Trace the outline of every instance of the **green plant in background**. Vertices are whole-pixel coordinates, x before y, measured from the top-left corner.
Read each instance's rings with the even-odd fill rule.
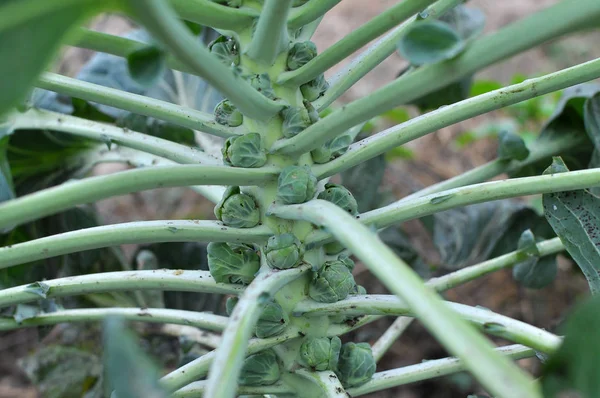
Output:
[[[0,329],[105,319],[105,391],[120,397],[165,396],[233,397],[239,394],[314,397],[355,396],[466,369],[495,397],[532,398],[553,395],[566,388],[599,395],[588,367],[594,351],[574,342],[585,330],[571,326],[565,339],[537,327],[479,308],[443,301],[437,293],[497,270],[515,266],[515,278],[528,287],[543,287],[556,275],[555,254],[565,250],[580,266],[593,294],[599,290],[599,203],[600,95],[594,86],[576,86],[600,77],[600,59],[469,97],[475,72],[546,41],[598,25],[600,5],[596,0],[567,0],[482,37],[483,14],[463,6],[460,0],[407,0],[397,3],[320,54],[310,39],[323,17],[340,0],[187,0],[141,0],[83,1],[9,0],[0,5],[2,43],[0,93],[0,228],[4,234],[0,255],[3,277],[0,304],[10,315],[0,320]],[[382,155],[446,126],[571,86],[535,141],[525,142],[510,130],[499,137],[498,159],[381,207],[374,196],[382,174],[369,169]],[[41,234],[35,220],[83,211],[80,205],[140,190],[187,186],[214,202],[217,221],[195,220],[140,221],[100,226],[90,217]],[[113,316],[136,321],[184,325],[221,333],[218,343],[206,332],[200,340],[215,350],[194,357],[161,378],[123,331],[123,325]],[[416,317],[454,357],[376,373],[376,363]],[[451,273],[424,282],[413,269],[418,258],[394,233],[393,225],[422,218]],[[338,109],[332,102],[397,49],[411,65],[395,81]],[[91,62],[76,79],[43,71],[62,43],[111,54]],[[117,37],[76,27],[99,12],[120,12],[134,19],[145,31]],[[427,112],[365,138],[356,140],[365,122],[409,103]],[[341,341],[339,337],[382,316],[399,317],[374,345]],[[371,295],[353,281],[351,254],[361,261],[394,295]],[[544,377],[538,382],[510,361],[539,354],[551,356]],[[210,313],[200,294],[228,294],[227,317]],[[100,162],[124,162],[135,169],[107,175],[84,177]],[[376,38],[346,69],[327,81],[323,73]],[[497,200],[542,194],[544,216],[522,203]],[[99,250],[126,244],[144,244],[131,265],[118,250]],[[495,348],[480,332],[511,340],[515,345]],[[57,258],[71,266],[49,277],[48,260]],[[191,296],[156,295],[156,290],[195,293]],[[329,178],[341,172],[343,185],[328,183]],[[514,179],[484,182],[505,172]],[[585,310],[572,321],[596,317]]]

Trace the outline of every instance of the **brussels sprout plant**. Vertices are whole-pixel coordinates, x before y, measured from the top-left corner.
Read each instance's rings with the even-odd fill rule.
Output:
[[[2,278],[0,330],[120,317],[130,320],[191,326],[204,330],[195,337],[215,350],[199,355],[158,379],[158,373],[137,350],[119,350],[119,337],[107,323],[105,392],[120,397],[185,397],[230,398],[240,395],[293,397],[352,397],[460,371],[469,372],[491,396],[502,398],[539,398],[548,388],[578,390],[582,377],[566,377],[585,362],[545,368],[541,378],[515,365],[516,358],[550,358],[549,365],[563,359],[562,337],[538,327],[478,307],[445,301],[438,293],[492,272],[516,266],[515,278],[529,287],[547,286],[556,274],[555,254],[566,251],[580,267],[594,294],[600,292],[599,211],[600,90],[591,86],[568,88],[600,78],[600,58],[470,97],[468,92],[455,98],[456,84],[470,86],[474,75],[482,69],[548,41],[600,26],[599,0],[565,0],[484,36],[480,20],[460,20],[471,14],[461,0],[401,0],[327,49],[319,49],[310,39],[329,10],[342,0],[10,0],[0,3],[0,73],[0,237],[0,269],[15,277],[32,268],[47,271],[48,259],[122,245],[170,242],[207,243],[208,269],[160,269],[156,255],[138,256],[135,270],[122,259],[122,271],[98,272],[55,279],[45,272],[21,285]],[[500,134],[496,160],[370,211],[362,211],[364,195],[377,188],[354,188],[372,176],[370,171],[349,179],[345,174],[416,139],[476,116],[567,88],[567,92],[537,140],[525,140],[513,131]],[[467,249],[469,260],[450,255],[451,243],[441,251],[449,265],[460,264],[453,272],[425,281],[382,238],[390,227],[415,218],[426,220],[439,244],[442,225],[458,239],[476,233],[477,221],[461,227],[449,211],[465,215],[494,201],[534,195],[542,198],[538,211],[519,218],[522,230],[497,229],[507,248],[476,257],[480,246]],[[20,234],[27,223],[109,198],[153,188],[189,187],[215,204],[215,220],[157,220],[75,228],[31,238]],[[417,318],[453,357],[390,370],[377,369],[377,363],[413,320]],[[52,136],[52,145],[66,145],[65,155],[53,157],[65,179],[44,186],[19,184],[23,169],[14,156],[20,137],[37,131],[34,141]],[[125,66],[116,77],[107,76],[104,69],[86,80],[44,71],[63,44],[105,53]],[[340,107],[335,100],[397,50],[410,66],[386,85]],[[213,313],[171,308],[146,290],[228,294],[227,317]],[[356,140],[362,126],[374,118],[401,105],[422,105],[433,99],[442,104],[407,121]],[[137,23],[145,36],[118,37],[82,28],[92,17],[105,12],[123,14]],[[345,334],[384,316],[396,317],[388,330],[374,342],[341,342]],[[353,279],[354,260],[377,277],[391,294],[371,295]],[[69,308],[67,297],[106,293],[98,308]],[[133,169],[100,176],[88,176],[95,163],[122,162]],[[135,300],[121,307],[106,298],[135,291]],[[351,64],[331,78],[328,70],[358,51]],[[495,345],[483,335],[493,335],[515,343],[509,346]],[[34,170],[46,168],[48,159],[38,158]],[[191,88],[203,87],[204,96],[188,95]],[[344,184],[328,182],[341,172]],[[586,355],[569,351],[574,361]],[[47,103],[53,95],[67,100]],[[132,80],[129,90],[117,85]],[[511,178],[488,182],[504,174]]]

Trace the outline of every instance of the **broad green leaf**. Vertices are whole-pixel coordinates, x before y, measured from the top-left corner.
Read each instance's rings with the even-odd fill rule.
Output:
[[[99,357],[92,353],[79,348],[59,345],[43,347],[26,357],[20,362],[20,366],[38,389],[41,396],[45,398],[102,398],[102,364]]]
[[[568,252],[581,269],[588,282],[592,294],[600,293],[600,197],[594,195],[588,190],[578,190],[543,195],[543,203],[545,216],[552,227],[563,243]],[[569,171],[561,158],[555,158],[552,166],[547,169],[545,174]]]
[[[117,398],[166,398],[167,394],[162,389],[158,382],[160,374],[157,368],[140,348],[138,339],[126,328],[121,318],[109,317],[104,321],[104,363],[107,380],[114,391]]]
[[[591,168],[596,168],[600,167],[600,92],[591,97],[587,100],[584,106],[584,118],[585,128],[589,138],[594,144],[594,151],[588,167]],[[589,190],[596,195],[600,195],[600,187],[596,187]]]
[[[435,63],[455,57],[464,49],[465,45],[464,41],[452,26],[447,23],[440,21],[420,21],[413,24],[399,41],[397,45],[398,50],[402,56],[406,58],[412,65],[418,66]]]
[[[543,368],[541,381],[544,398],[576,397],[591,398],[600,396],[600,379],[598,375],[598,358],[600,358],[600,303],[600,297],[594,297],[575,308],[561,329],[561,334],[565,336],[563,343],[557,352],[548,359]]]
[[[408,264],[423,278],[431,278],[431,270],[428,264],[425,263],[404,231],[398,227],[391,227],[385,229],[379,233],[380,239],[394,251],[396,255],[406,262]]]
[[[358,208],[359,212],[363,212],[371,210],[380,205],[381,197],[379,191],[379,187],[382,181],[386,166],[385,155],[380,155],[355,166],[341,173],[342,183],[354,196],[358,204]]]
[[[166,68],[166,60],[165,55],[161,49],[155,45],[146,45],[128,54],[127,59],[129,73],[134,80],[141,85],[147,87],[151,86],[157,83],[160,78],[164,75]]]
[[[0,76],[4,77],[0,81],[0,115],[5,113],[19,102],[25,99],[28,92],[38,76],[48,65],[52,60],[60,46],[61,42],[74,26],[91,13],[96,6],[92,3],[88,2],[66,6],[58,2],[55,8],[47,7],[47,12],[30,17],[25,17],[30,9],[41,6],[49,0],[28,1],[16,0],[4,0],[0,6],[0,15],[4,18],[18,17],[21,22],[13,26],[9,24],[7,29],[0,29],[0,34],[2,41],[0,48]]]
[[[525,159],[529,156],[529,151],[526,146],[524,141],[519,135],[512,133],[508,131],[502,131],[499,135],[498,139],[499,143],[497,155],[498,159],[512,160],[516,160],[521,161]]]

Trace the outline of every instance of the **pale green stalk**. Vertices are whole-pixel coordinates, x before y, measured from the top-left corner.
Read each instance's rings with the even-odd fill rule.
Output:
[[[478,308],[451,302],[443,302],[447,307],[461,317],[475,325],[485,332],[518,343],[528,346],[545,353],[552,353],[556,351],[562,342],[561,338],[553,334],[528,324],[493,312],[487,309]],[[414,316],[414,310],[410,309],[407,303],[403,300],[391,295],[356,295],[334,303],[320,303],[308,300],[299,303],[294,309],[294,314],[301,316],[342,315],[349,316],[374,315],[395,315]]]
[[[170,5],[183,19],[191,21],[204,26],[208,26],[217,29],[222,29],[236,31],[251,25],[255,18],[258,17],[258,12],[250,8],[235,8],[222,5],[210,0],[169,0]]]
[[[292,386],[298,398],[311,398],[315,397],[330,398],[349,398],[339,379],[334,372],[330,370],[326,371],[321,371],[309,370],[304,368],[300,368],[294,371],[293,375],[284,375],[282,378],[285,383]]]
[[[215,122],[213,115],[201,111],[148,97],[87,82],[52,73],[46,71],[38,80],[37,87],[52,91],[69,96],[106,105],[169,122],[185,127],[225,138],[240,134],[228,128]]]
[[[169,242],[237,242],[260,243],[265,242],[272,233],[267,227],[263,226],[242,229],[227,227],[218,221],[192,220],[167,220],[163,221],[142,221],[101,226],[70,231],[4,247],[0,247],[0,269],[43,259],[88,250],[130,244],[143,244]]]
[[[261,272],[252,283],[248,286],[236,305],[230,317],[230,321],[223,333],[222,345],[217,349],[215,359],[211,367],[205,395],[206,398],[233,398],[237,389],[237,381],[252,332],[260,314],[261,304],[272,298],[279,289],[311,270],[311,264],[306,264],[296,268],[282,271],[278,270],[270,270],[264,263]]]
[[[375,210],[360,214],[360,220],[365,224],[379,228],[455,208],[473,204],[530,195],[585,189],[600,185],[600,168],[595,168],[562,173],[510,179],[483,183],[452,189],[408,200],[401,200]]]
[[[172,141],[137,132],[124,128],[59,113],[38,109],[30,109],[23,113],[14,114],[11,121],[15,129],[36,129],[63,132],[103,142],[108,146],[116,144],[135,149],[171,160],[176,163],[193,164],[218,165],[222,164],[221,160],[215,158],[196,148],[185,146]]]
[[[265,0],[252,40],[247,51],[248,56],[259,64],[267,66],[271,66],[274,62],[278,54],[287,49],[289,41],[286,22],[292,0]]]
[[[347,390],[348,394],[355,397],[423,380],[428,380],[437,377],[453,374],[467,370],[465,364],[458,358],[451,357],[442,359],[428,360],[418,364],[376,373],[370,381],[358,387],[354,387]],[[500,354],[514,360],[532,357],[536,355],[535,351],[527,347],[520,345],[511,345],[498,348],[495,350]]]
[[[578,7],[573,7],[572,1],[566,0],[554,6],[512,24],[496,33],[474,42],[459,56],[451,60],[426,66],[402,76],[391,83],[362,98],[344,106],[290,139],[280,141],[271,149],[288,154],[305,153],[317,147],[351,127],[398,106],[405,104],[472,74],[478,70],[535,46],[553,38],[580,29],[587,24],[600,18],[600,3],[596,0],[579,0]],[[600,61],[596,61],[596,65],[588,63],[577,69],[571,71],[571,81],[567,86],[591,80],[600,76]],[[534,87],[534,94],[529,94],[530,98],[536,96]],[[582,74],[588,76],[582,79]]]
[[[216,349],[199,358],[169,373],[161,379],[161,383],[167,391],[174,392],[202,378],[208,373],[210,366],[216,358]],[[264,339],[253,338],[249,340],[247,348],[247,354],[249,355],[280,344],[293,339],[298,338],[298,331],[292,328],[279,335]]]
[[[239,395],[260,396],[272,394],[274,395],[281,394],[285,395],[294,393],[293,389],[283,383],[278,382],[272,385],[264,386],[238,386],[237,392]],[[204,396],[206,390],[207,380],[201,380],[189,384],[171,394],[171,397],[176,398],[195,398]]]
[[[320,18],[341,1],[342,0],[310,0],[302,6],[293,8],[290,12],[287,23],[289,29],[295,30],[303,27]]]
[[[226,326],[228,318],[210,313],[172,309],[154,308],[85,308],[83,309],[74,309],[60,310],[55,312],[39,314],[34,317],[25,319],[19,322],[11,318],[0,318],[0,331],[6,331],[26,327],[54,325],[61,323],[103,321],[106,317],[117,316],[132,321],[155,323],[164,323],[182,325],[187,325],[206,330],[217,331],[222,331]]]
[[[299,35],[297,37],[296,35],[296,40],[301,41],[307,41],[311,39],[317,29],[323,18],[324,17],[320,17],[315,20],[310,23],[310,24],[303,26],[301,31]]]
[[[490,344],[472,327],[452,313],[441,299],[425,286],[416,273],[405,263],[369,229],[343,210],[332,203],[321,200],[314,200],[304,204],[272,208],[271,213],[282,218],[304,220],[328,229],[342,245],[352,250],[353,254],[369,268],[386,286],[390,291],[405,301],[410,309],[447,350],[463,360],[468,368],[474,375],[491,393],[502,396],[517,398],[528,398],[541,397],[538,388],[527,376],[511,363],[494,352]]]
[[[150,189],[199,185],[227,184],[232,185],[259,185],[276,178],[277,172],[275,168],[246,169],[223,166],[185,165],[176,165],[172,166],[160,166],[123,171],[106,175],[86,178],[73,182],[68,182],[15,199],[0,203],[0,228],[15,224],[19,224],[61,211],[80,204],[84,204],[111,197]]]
[[[65,44],[72,46],[109,54],[125,58],[132,52],[148,45],[146,43],[135,40],[102,32],[92,30],[81,27],[76,30],[74,34],[66,38]],[[191,74],[195,73],[172,56],[166,55],[166,64],[169,68]]]
[[[273,117],[283,106],[267,98],[256,90],[246,81],[228,68],[205,47],[198,43],[197,39],[193,36],[169,6],[161,0],[129,0],[128,4],[135,11],[135,15],[153,35],[167,47],[177,59],[201,76],[216,89],[232,102],[245,115],[254,119],[265,121]]]
[[[404,0],[388,9],[375,17],[367,23],[354,30],[342,39],[338,41],[302,67],[293,71],[286,72],[281,74],[278,80],[278,84],[296,85],[297,86],[312,80],[332,67],[368,43],[413,15],[423,10],[436,0]]]
[[[496,159],[459,175],[429,186],[401,199],[406,200],[442,191],[467,185],[481,183],[504,173],[510,173],[549,157],[567,153],[571,150],[578,147],[585,142],[586,138],[582,135],[576,136],[568,135],[549,142],[542,143],[533,147],[528,157],[523,161]]]
[[[45,285],[50,289],[45,293],[46,298],[53,298],[98,293],[122,291],[145,290],[178,291],[203,293],[232,294],[238,295],[243,293],[245,286],[230,284],[216,283],[208,271],[184,270],[162,270],[127,271],[109,272],[67,277],[39,282]],[[37,288],[30,285],[23,285],[0,290],[0,307],[39,301],[42,297],[37,293]]]
[[[417,18],[418,17],[414,16],[375,42],[360,54],[347,66],[329,80],[330,86],[323,96],[312,103],[319,112],[325,109],[357,82],[392,54],[396,51],[398,41]],[[424,11],[429,15],[429,18],[438,18],[454,7],[463,2],[463,0],[439,0]]]
[[[93,165],[104,163],[123,163],[136,168],[159,166],[172,166],[177,164],[176,162],[133,149],[124,147],[117,146],[109,151],[103,151],[100,153],[88,154],[88,156],[93,156]],[[214,203],[218,203],[222,198],[225,191],[225,186],[209,185],[197,185],[188,187],[203,196],[207,199]],[[88,170],[83,170],[87,174]]]

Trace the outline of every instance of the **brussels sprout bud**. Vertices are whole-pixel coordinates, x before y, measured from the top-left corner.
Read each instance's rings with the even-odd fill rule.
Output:
[[[355,199],[348,189],[342,186],[337,184],[329,183],[325,185],[325,190],[320,193],[317,198],[331,202],[340,207],[352,215],[356,215],[358,212],[358,205]]]
[[[214,215],[226,225],[236,228],[250,228],[258,225],[260,218],[260,212],[254,199],[249,195],[240,192],[240,187],[228,187],[219,203],[215,206]]]
[[[330,161],[335,159],[345,153],[353,140],[351,136],[346,134],[335,137],[335,138],[327,142],[321,147],[311,151],[311,155],[314,162],[320,164],[326,163]]]
[[[354,278],[346,265],[339,261],[326,262],[320,270],[316,272],[314,277],[310,284],[308,293],[311,298],[317,302],[330,303],[336,302],[344,299],[353,291],[355,284]]]
[[[209,270],[216,282],[224,283],[249,284],[254,278],[260,267],[260,259],[258,254],[252,247],[241,244],[235,244],[219,242],[211,242],[207,247],[207,257]]]
[[[217,123],[231,127],[236,127],[241,125],[243,121],[243,116],[231,102],[227,100],[224,100],[217,104],[214,110],[215,120]]]
[[[225,36],[221,36],[209,44],[209,48],[211,52],[219,58],[224,64],[228,66],[232,65],[238,65],[240,60],[237,44],[233,39]]]
[[[302,256],[302,244],[296,237],[296,236],[290,233],[283,233],[285,234],[275,235],[269,238],[265,250],[267,261],[271,267],[281,269],[288,269],[297,266]]]
[[[278,180],[277,199],[286,204],[297,204],[305,202],[313,198],[316,190],[317,180],[310,170],[307,166],[288,166],[282,170],[279,176]]]
[[[347,255],[343,255],[338,258],[338,261],[345,265],[348,269],[351,273],[352,272],[355,266],[355,264],[353,260],[348,256]]]
[[[289,322],[289,318],[287,314],[277,302],[273,301],[268,301],[264,306],[257,322],[254,333],[258,338],[265,338],[277,335],[283,332]],[[235,306],[239,300],[237,297],[229,297],[226,302],[226,311],[228,315],[231,315]]]
[[[265,338],[277,335],[284,331],[289,321],[288,315],[278,303],[274,301],[269,301],[265,305],[255,328],[255,335],[259,338]]]
[[[275,92],[274,92],[272,87],[270,78],[268,74],[264,73],[265,74],[259,74],[253,75],[250,79],[250,84],[258,91],[268,98],[275,100],[276,98]]]
[[[231,137],[226,140],[222,149],[224,163],[235,167],[254,168],[262,167],[266,163],[267,159],[266,153],[262,145],[262,139],[259,133],[249,133],[244,135]]]
[[[301,92],[305,100],[314,101],[324,94],[329,87],[329,85],[325,78],[323,73],[314,79],[300,86]]]
[[[246,357],[244,361],[238,383],[245,386],[258,386],[271,385],[277,382],[280,377],[280,369],[276,353],[271,348]]]
[[[323,247],[327,255],[336,255],[342,252],[345,248],[342,244],[336,241],[335,242],[331,242],[324,245]]]
[[[347,388],[361,385],[369,381],[375,372],[376,364],[370,345],[367,343],[354,343],[350,342],[343,345],[340,354],[336,373],[343,386]]]
[[[312,124],[310,115],[307,109],[303,107],[296,108],[292,107],[285,107],[280,113],[283,119],[282,128],[282,133],[284,137],[288,138],[292,137],[296,135],[305,129]]]
[[[300,68],[311,60],[316,57],[317,53],[317,49],[314,43],[310,41],[301,42],[295,43],[293,47],[289,50],[287,61],[287,66],[289,70],[294,70]]]
[[[302,344],[300,348],[298,362],[303,366],[310,369],[318,371],[331,370],[335,370],[337,366],[339,356],[341,347],[341,340],[336,336],[330,338],[326,337],[318,338],[307,338]]]
[[[352,294],[357,295],[365,295],[367,294],[367,290],[361,285],[356,285],[356,291]]]

